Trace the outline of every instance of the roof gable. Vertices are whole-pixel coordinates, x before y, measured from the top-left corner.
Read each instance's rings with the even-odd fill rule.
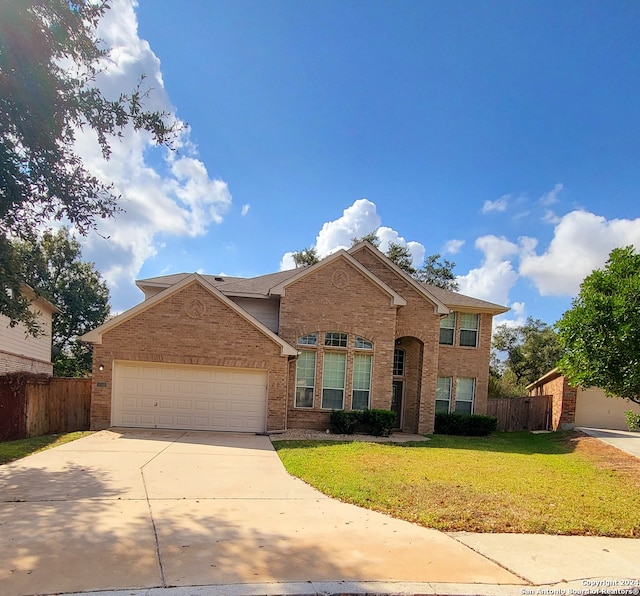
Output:
[[[297,350],[269,329],[241,307],[228,298],[219,290],[198,273],[190,274],[154,296],[144,301],[84,335],[80,339],[86,342],[101,344],[103,334],[129,320],[169,298],[193,282],[197,283],[245,320],[275,343],[281,347],[281,356],[292,356],[297,355]]]
[[[285,296],[286,287],[304,277],[340,259],[346,260],[349,264],[355,268],[390,297],[392,305],[397,306],[404,306],[407,304],[405,299],[363,265],[355,259],[347,252],[343,250],[339,250],[313,265],[299,269],[290,277],[271,288],[270,293],[272,295]]]
[[[450,311],[446,304],[434,295],[425,285],[418,282],[405,271],[399,267],[379,250],[370,243],[365,240],[349,248],[348,253],[352,255],[356,254],[361,251],[366,250],[389,269],[402,278],[420,294],[434,305],[438,314],[448,314]]]

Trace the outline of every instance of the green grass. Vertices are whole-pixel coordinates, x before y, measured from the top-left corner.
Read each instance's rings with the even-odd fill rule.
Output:
[[[31,454],[61,445],[76,440],[92,433],[89,431],[78,431],[74,432],[59,434],[53,434],[36,437],[5,442],[0,442],[0,464],[4,464],[27,456]]]
[[[594,439],[575,433],[534,434],[522,433],[496,433],[489,437],[459,437],[435,435],[430,442],[397,445],[356,442],[281,441],[274,444],[287,470],[332,497],[426,526],[446,531],[509,532],[640,537],[640,461]]]

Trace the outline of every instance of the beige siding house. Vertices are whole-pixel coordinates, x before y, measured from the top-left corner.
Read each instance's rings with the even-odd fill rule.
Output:
[[[84,336],[84,340],[94,344],[92,427],[122,426],[267,432],[295,428],[326,429],[332,409],[392,408],[397,414],[397,428],[407,432],[432,433],[436,410],[485,414],[486,408],[492,316],[505,312],[507,308],[416,282],[374,247],[365,242],[337,252],[312,266],[250,278],[177,274],[138,281],[146,300]]]
[[[53,374],[53,366],[51,360],[52,336],[52,315],[59,311],[54,305],[42,298],[37,297],[31,289],[25,287],[24,292],[32,301],[30,308],[35,314],[43,333],[35,337],[28,333],[25,326],[21,324],[11,328],[8,317],[0,315],[0,374],[19,372],[41,373],[51,375]]]

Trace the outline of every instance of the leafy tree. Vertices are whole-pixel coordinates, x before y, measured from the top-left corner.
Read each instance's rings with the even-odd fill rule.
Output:
[[[582,281],[579,294],[573,301],[572,306],[556,324],[560,343],[565,351],[558,367],[572,385],[586,387],[593,386],[602,388],[608,396],[619,396],[640,404],[640,254],[636,253],[633,246],[612,250],[604,269],[596,269]]]
[[[309,247],[293,253],[293,257],[296,267],[298,268],[312,265],[317,263],[320,259],[315,248],[313,247]]]
[[[399,267],[405,271],[411,276],[415,276],[417,272],[412,263],[412,257],[408,247],[396,243],[390,242],[386,255],[391,260]]]
[[[32,333],[37,333],[37,325],[20,290],[22,282],[11,247],[11,239],[34,241],[37,228],[53,220],[65,220],[83,235],[95,227],[97,219],[111,217],[118,211],[118,201],[111,186],[102,183],[88,171],[74,149],[75,132],[82,128],[95,132],[104,157],[110,158],[110,140],[121,136],[125,127],[149,131],[156,143],[170,145],[178,131],[176,124],[168,124],[168,114],[145,111],[142,106],[145,97],[142,82],[128,94],[123,93],[115,100],[107,99],[95,85],[95,78],[108,56],[108,51],[101,48],[95,35],[96,25],[109,7],[108,0],[96,3],[89,0],[0,0],[0,267],[0,313],[9,317],[13,325],[23,321]]]
[[[84,376],[90,372],[92,352],[88,346],[79,341],[78,337],[106,321],[110,313],[108,287],[93,263],[82,261],[81,246],[77,239],[70,234],[68,229],[64,228],[54,232],[48,231],[36,242],[14,242],[15,253],[21,261],[23,270],[22,275],[39,293],[61,309],[61,313],[53,315],[52,344],[54,371],[55,376]]]
[[[555,332],[552,327],[540,320],[529,317],[523,325],[513,327],[505,324],[497,326],[492,339],[492,367],[495,376],[502,380],[502,387],[506,386],[516,390],[518,394],[527,395],[526,386],[545,374],[556,366],[562,354],[562,350]],[[502,361],[498,359],[496,351],[506,353],[506,358]]]
[[[361,237],[354,237],[351,239],[352,247],[361,242],[366,241],[378,248],[380,244],[380,241],[376,234],[375,230],[373,230]]]
[[[442,288],[451,291],[459,291],[459,285],[453,272],[456,263],[445,259],[441,261],[441,254],[437,253],[425,258],[423,265],[415,274],[416,279],[426,284]]]

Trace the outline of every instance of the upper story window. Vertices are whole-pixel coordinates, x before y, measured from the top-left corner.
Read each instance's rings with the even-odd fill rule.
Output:
[[[439,343],[443,345],[454,345],[454,340],[456,321],[456,312],[452,312],[440,319],[440,334]]]
[[[325,335],[324,345],[331,347],[347,347],[347,334],[338,332],[326,332]]]
[[[318,333],[311,333],[304,336],[299,337],[297,341],[298,345],[316,346],[318,339]]]
[[[479,324],[479,315],[470,313],[461,313],[460,318],[460,337],[459,344],[460,346],[477,347],[478,332]]]
[[[393,372],[393,376],[404,376],[405,372],[405,350],[398,348],[394,349]]]
[[[357,336],[355,339],[355,349],[373,350],[373,344],[372,342],[361,337]]]

